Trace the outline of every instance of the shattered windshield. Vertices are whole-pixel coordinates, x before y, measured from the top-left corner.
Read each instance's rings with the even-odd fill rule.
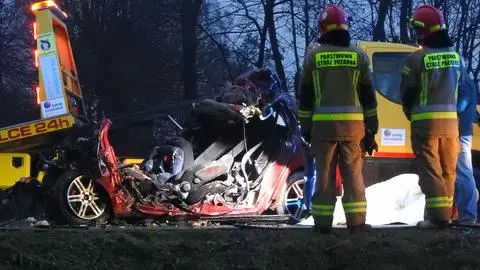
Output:
[[[400,83],[401,79],[401,74],[406,57],[411,53],[409,52],[375,52],[372,57],[373,67],[373,75],[374,85],[377,90],[385,97],[391,101],[401,105]]]

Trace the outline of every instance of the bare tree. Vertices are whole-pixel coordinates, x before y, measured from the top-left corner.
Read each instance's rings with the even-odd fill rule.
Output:
[[[405,44],[407,44],[411,42],[411,41],[408,34],[408,26],[407,22],[410,15],[412,11],[412,0],[403,0],[401,1],[400,14],[400,41]]]
[[[284,67],[283,64],[283,57],[280,51],[276,29],[275,22],[274,13],[274,9],[276,5],[276,0],[266,0],[265,7],[265,23],[268,29],[270,42],[275,64],[276,71],[280,79],[283,88],[286,89],[287,85]]]
[[[385,41],[387,40],[385,30],[385,23],[386,19],[389,9],[392,4],[392,0],[380,0],[380,5],[379,5],[377,21],[375,27],[373,35],[373,40],[376,41]]]
[[[184,99],[194,99],[198,97],[197,88],[197,67],[196,63],[198,42],[197,37],[197,28],[202,2],[202,0],[182,0],[182,13],[181,17],[182,25],[182,56],[181,73],[184,89]]]

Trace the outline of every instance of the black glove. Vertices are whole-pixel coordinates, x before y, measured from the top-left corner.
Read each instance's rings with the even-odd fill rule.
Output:
[[[368,134],[362,139],[361,148],[362,146],[362,151],[363,153],[367,152],[370,156],[373,154],[373,150],[376,150],[374,151],[378,152],[378,146],[375,140],[375,135],[373,134]]]

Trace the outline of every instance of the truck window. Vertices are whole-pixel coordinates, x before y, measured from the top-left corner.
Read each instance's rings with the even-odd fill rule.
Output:
[[[411,52],[375,52],[372,57],[373,71],[373,83],[375,87],[383,96],[389,100],[398,104],[401,104],[400,84],[401,78],[401,73],[403,68],[404,62],[406,58]]]

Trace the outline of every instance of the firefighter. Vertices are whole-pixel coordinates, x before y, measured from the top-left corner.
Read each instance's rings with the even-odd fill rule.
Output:
[[[336,5],[328,5],[321,14],[319,22],[320,36],[317,42],[311,44],[307,50],[300,81],[300,93],[299,116],[303,137],[310,143],[315,157],[316,169],[316,186],[312,201],[312,213],[315,223],[315,229],[323,233],[331,233],[336,197],[336,165],[339,164],[340,172],[343,178],[344,192],[342,200],[348,227],[352,233],[364,231],[367,205],[365,195],[365,187],[362,172],[362,152],[366,151],[371,155],[374,149],[378,149],[374,137],[378,130],[377,105],[374,91],[372,87],[368,56],[363,51],[355,46],[350,45],[349,18],[345,11]],[[364,149],[360,146],[363,138]]]
[[[405,115],[411,123],[411,134],[412,147],[415,154],[421,190],[426,196],[425,220],[418,223],[418,228],[424,229],[435,228],[440,229],[447,228],[451,214],[453,201],[456,163],[459,151],[459,131],[457,116],[457,98],[458,84],[461,77],[461,63],[459,54],[450,48],[452,44],[447,31],[442,13],[434,7],[429,5],[423,5],[418,8],[409,20],[409,24],[414,30],[421,48],[407,57],[402,73],[401,88],[403,108]]]

